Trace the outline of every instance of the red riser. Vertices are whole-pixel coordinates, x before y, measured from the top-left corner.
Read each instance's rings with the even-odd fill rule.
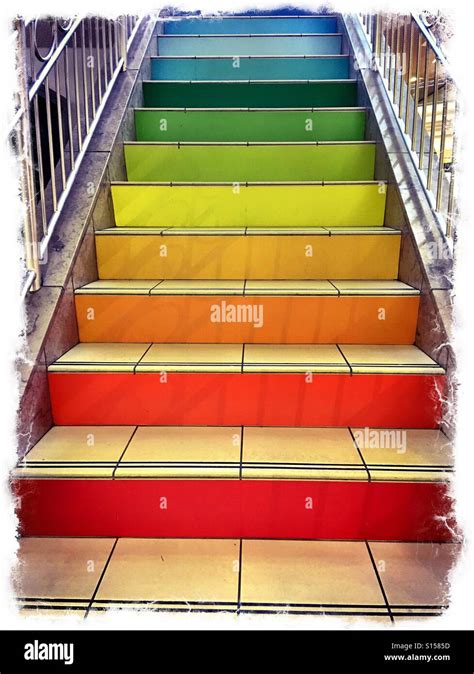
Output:
[[[440,541],[450,541],[453,522],[443,520],[451,513],[452,504],[443,483],[377,483],[341,481],[185,480],[125,480],[81,479],[45,480],[23,479],[13,485],[20,500],[19,514],[22,535],[35,536],[53,536],[168,537],[318,539]],[[167,501],[167,509],[159,507],[164,497]],[[310,497],[313,501],[313,509],[306,508]]]
[[[54,423],[60,425],[231,425],[284,426],[359,426],[401,428],[438,428],[446,377],[439,375],[368,374],[364,375],[324,374],[313,375],[313,383],[306,383],[303,374],[168,373],[167,383],[161,383],[159,373],[49,373],[49,383]]]

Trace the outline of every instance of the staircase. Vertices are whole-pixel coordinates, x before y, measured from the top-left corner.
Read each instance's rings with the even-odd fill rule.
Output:
[[[447,601],[441,589],[455,554],[448,483],[453,469],[450,442],[440,429],[445,382],[445,370],[415,345],[420,291],[398,280],[401,232],[384,226],[387,189],[376,173],[377,143],[367,139],[367,110],[359,106],[358,82],[340,18],[316,16],[169,20],[157,38],[148,80],[143,81],[143,107],[134,110],[136,140],[123,144],[127,180],[111,184],[116,227],[95,230],[98,280],[74,290],[80,342],[49,366],[48,378],[54,425],[23,459],[13,474],[22,532],[23,578],[18,594],[23,610],[70,611],[83,615],[113,607],[155,609],[362,615],[383,621],[438,614]],[[83,570],[88,559],[97,560],[92,574]]]

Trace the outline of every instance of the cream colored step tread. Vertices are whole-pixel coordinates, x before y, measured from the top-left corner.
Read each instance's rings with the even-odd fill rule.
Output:
[[[223,236],[266,235],[290,236],[297,235],[327,236],[336,235],[388,235],[401,236],[400,230],[382,226],[372,226],[370,227],[339,227],[327,228],[323,227],[289,228],[281,227],[277,228],[251,227],[221,228],[174,228],[130,227],[116,227],[100,229],[95,231],[95,236],[134,235],[168,236],[173,235],[206,236]]]
[[[398,280],[360,280],[354,281],[332,280],[317,280],[313,281],[297,280],[146,280],[99,280],[90,283],[76,290],[76,294],[126,295],[226,295],[247,296],[251,295],[262,296],[312,295],[355,296],[403,296],[420,295],[418,290]]]
[[[258,372],[376,374],[444,374],[444,369],[417,347],[412,345],[321,345],[199,344],[80,343],[68,351],[49,367],[49,372],[245,372]]]
[[[351,619],[358,615],[386,618],[388,624],[391,616],[410,612],[422,617],[425,612],[440,612],[448,601],[450,571],[460,553],[460,545],[447,543],[374,542],[325,540],[321,541],[277,540],[129,538],[112,539],[31,537],[20,539],[14,586],[20,607],[27,607],[31,611],[48,609],[52,612],[90,608],[90,614],[106,609],[194,610],[303,613],[347,615]],[[377,575],[370,555],[373,555],[378,571]],[[90,560],[94,560],[94,569],[90,570]],[[236,560],[241,562],[236,573]]]
[[[52,427],[18,465],[13,474],[17,478],[110,478],[205,479],[209,478],[236,479],[342,480],[361,481],[377,480],[399,482],[426,481],[447,481],[453,470],[452,445],[441,431],[432,430],[320,428],[294,427],[182,427],[178,426],[104,427],[86,426],[72,427]]]

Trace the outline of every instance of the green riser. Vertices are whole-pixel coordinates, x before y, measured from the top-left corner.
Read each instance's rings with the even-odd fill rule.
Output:
[[[215,182],[345,181],[374,180],[375,144],[365,144],[293,146],[193,146],[125,145],[124,149],[128,179],[132,181]]]

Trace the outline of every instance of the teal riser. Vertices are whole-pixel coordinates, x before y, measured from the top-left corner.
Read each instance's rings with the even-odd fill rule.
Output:
[[[237,34],[310,33],[337,33],[337,19],[332,17],[286,17],[282,18],[270,17],[247,17],[222,19],[203,19],[199,18],[181,19],[174,21],[166,21],[164,25],[164,34]]]
[[[163,56],[228,56],[233,57],[247,55],[285,56],[292,55],[330,55],[341,54],[342,46],[342,35],[312,35],[310,36],[238,36],[224,37],[210,36],[198,37],[164,36],[158,37],[158,55]]]
[[[291,58],[240,57],[232,58],[151,58],[151,78],[155,80],[285,80],[299,79],[303,80],[348,79],[350,69],[349,57]]]
[[[167,82],[147,81],[143,82],[144,107],[199,108],[285,108],[357,107],[357,86],[355,81],[294,83],[276,82],[270,83],[242,82],[219,83],[215,82]]]

